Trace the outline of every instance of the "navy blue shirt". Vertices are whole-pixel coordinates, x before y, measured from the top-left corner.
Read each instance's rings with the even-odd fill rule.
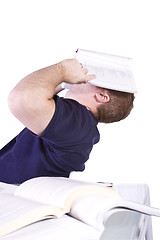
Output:
[[[20,183],[34,177],[45,176],[53,176],[57,177],[61,176],[65,177],[69,177],[70,172],[75,171],[83,171],[85,167],[84,164],[88,159],[93,146],[95,144],[99,141],[99,133],[97,127],[97,121],[86,107],[73,100],[55,96],[56,106],[54,115],[49,124],[40,136],[34,134],[26,128],[16,137],[4,147],[0,151],[0,181],[8,183]]]

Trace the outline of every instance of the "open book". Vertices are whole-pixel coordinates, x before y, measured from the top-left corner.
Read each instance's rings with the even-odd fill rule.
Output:
[[[132,59],[127,57],[118,56],[104,53],[97,52],[81,49],[77,49],[75,56],[75,57],[83,66],[83,67],[88,69],[88,73],[91,74],[96,74],[96,78],[90,81],[88,81],[92,84],[100,87],[109,89],[114,90],[126,92],[135,93],[137,92],[137,90],[134,78],[132,73],[131,68]],[[63,84],[64,88],[70,88],[71,85],[66,83],[67,84]]]
[[[2,190],[5,188],[5,184],[0,184],[0,237],[35,222],[47,218],[56,217],[60,217],[66,213],[73,217],[99,230],[103,229],[108,211],[114,208],[120,207],[140,212],[151,215],[160,216],[160,210],[131,202],[124,201],[112,187],[107,187],[102,184],[97,184],[84,182],[66,178],[46,177],[30,179],[14,189],[12,194]]]

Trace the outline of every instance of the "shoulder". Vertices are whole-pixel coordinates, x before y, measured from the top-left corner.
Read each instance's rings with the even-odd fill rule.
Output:
[[[67,99],[61,97],[55,96],[54,101],[55,99],[56,105],[55,113],[51,121],[46,129],[42,135],[42,137],[45,137],[49,135],[53,135],[50,137],[56,136],[57,141],[59,141],[62,137],[64,142],[66,140],[69,141],[72,139],[73,142],[73,139],[78,141],[81,139],[86,137],[90,139],[94,138],[95,135],[99,135],[97,128],[97,121],[86,107],[80,104],[76,101],[75,100]]]
[[[56,106],[57,110],[63,112],[64,110],[64,114],[67,110],[68,111],[71,113],[73,112],[73,114],[75,110],[77,114],[81,112],[84,112],[85,115],[85,112],[87,116],[88,115],[87,112],[88,112],[85,106],[82,105],[76,101],[71,99],[61,97],[57,96],[55,96],[54,99],[56,103]]]
[[[95,125],[99,124],[98,123],[98,122],[94,117],[90,111],[83,105],[74,100],[60,97],[56,96],[55,100],[56,104],[56,108],[54,117],[53,117],[55,121],[57,119],[55,118],[66,117],[68,118],[66,119],[63,118],[63,120],[70,121],[78,120],[79,124],[80,124],[81,121],[84,124],[82,125],[89,124],[88,120],[89,121],[90,121]],[[83,121],[86,120],[86,122]]]

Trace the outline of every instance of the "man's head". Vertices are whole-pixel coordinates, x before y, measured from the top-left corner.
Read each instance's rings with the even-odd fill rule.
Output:
[[[97,112],[96,117],[99,122],[108,123],[116,122],[124,119],[129,115],[133,107],[134,95],[133,93],[130,93],[112,90],[107,90],[108,93],[110,97],[110,101],[97,107]]]
[[[77,101],[81,104],[85,106],[92,112],[94,116],[98,121],[98,122],[109,123],[116,122],[125,119],[130,113],[133,107],[134,95],[133,93],[129,93],[118,91],[106,89],[98,87],[95,86],[89,83],[85,83],[87,84],[77,84],[73,85],[71,89],[67,92],[66,97],[69,98],[73,99]]]

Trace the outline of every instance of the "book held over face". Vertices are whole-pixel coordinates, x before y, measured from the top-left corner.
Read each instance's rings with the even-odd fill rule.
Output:
[[[75,57],[83,66],[83,67],[88,69],[88,73],[91,74],[95,74],[96,78],[90,81],[89,82],[94,85],[104,88],[114,90],[125,92],[134,93],[138,92],[137,91],[137,90],[134,78],[132,73],[131,68],[132,59],[127,57],[118,56],[105,53],[96,52],[82,49],[77,49],[76,54],[75,52]]]

